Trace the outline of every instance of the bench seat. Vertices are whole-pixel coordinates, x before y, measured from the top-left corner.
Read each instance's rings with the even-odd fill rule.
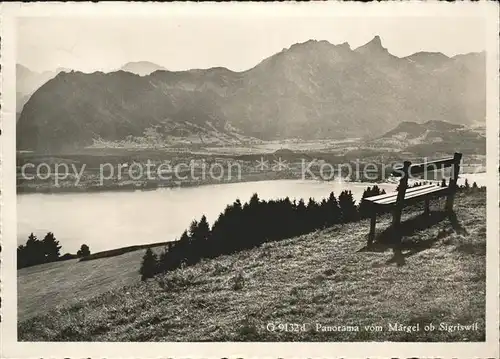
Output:
[[[402,236],[400,232],[401,217],[403,209],[406,204],[424,201],[424,215],[430,215],[430,199],[443,196],[447,196],[445,210],[450,214],[453,210],[453,205],[454,197],[457,187],[457,182],[460,169],[460,164],[462,157],[461,153],[456,152],[453,157],[435,161],[414,165],[409,161],[404,161],[402,166],[397,166],[394,168],[393,175],[401,177],[399,184],[398,190],[394,192],[370,197],[364,199],[371,209],[370,231],[368,235],[368,240],[367,247],[371,246],[375,238],[375,230],[377,213],[384,212],[390,209],[393,213],[392,226],[398,243],[401,243]],[[452,167],[451,174],[448,187],[443,187],[438,184],[430,184],[408,188],[408,180],[414,175],[424,173],[424,178],[427,171],[433,171],[437,169],[442,169]]]
[[[440,196],[444,195],[448,191],[448,187],[442,187],[437,184],[427,184],[429,185],[424,185],[410,188],[406,190],[404,199],[406,203],[410,200],[416,200],[424,198],[422,197]],[[384,194],[371,197],[365,198],[366,201],[370,202],[374,205],[381,206],[386,206],[393,205],[396,203],[398,192],[392,192]]]

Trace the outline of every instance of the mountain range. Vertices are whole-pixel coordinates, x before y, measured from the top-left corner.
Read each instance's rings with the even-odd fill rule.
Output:
[[[354,50],[346,43],[334,45],[326,41],[310,40],[304,43],[296,44],[269,57],[247,71],[235,72],[222,67],[173,72],[148,62],[130,63],[118,71],[108,73],[96,72],[88,74],[76,71],[61,72],[38,88],[23,107],[17,126],[17,141],[19,149],[50,151],[87,146],[97,139],[116,141],[132,136],[141,136],[152,129],[160,136],[184,136],[186,131],[213,131],[231,138],[253,138],[268,140],[297,138],[306,140],[371,136],[379,136],[405,122],[425,123],[431,120],[469,126],[485,123],[486,100],[485,69],[485,53],[473,53],[451,57],[439,53],[421,52],[402,58],[392,55],[382,44],[380,37],[376,36],[372,41]]]
[[[367,144],[375,147],[417,153],[422,156],[431,156],[438,152],[443,152],[449,154],[455,152],[461,152],[465,154],[486,154],[486,130],[485,126],[475,126],[473,127],[433,120],[424,123],[420,123],[405,121],[401,123],[395,128],[382,135],[367,142]]]
[[[16,64],[16,104],[17,112],[20,113],[24,105],[35,91],[45,83],[56,76],[59,72],[70,72],[73,70],[66,68],[62,68],[60,67],[53,71],[36,72],[20,64]],[[164,68],[151,62],[143,61],[138,62],[130,62],[122,66],[119,70],[130,72],[142,76],[148,75],[154,71],[163,70],[167,70]]]
[[[46,71],[41,73],[33,71],[22,65],[18,64],[16,66],[16,104],[17,112],[19,112],[32,94],[41,86],[45,83],[52,78],[56,76],[57,72],[55,71]]]

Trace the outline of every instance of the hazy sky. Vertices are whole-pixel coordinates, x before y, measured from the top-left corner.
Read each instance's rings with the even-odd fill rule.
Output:
[[[227,16],[210,17],[204,16],[184,17],[155,18],[146,20],[134,18],[21,18],[18,23],[17,44],[18,62],[36,71],[52,70],[63,67],[86,71],[102,70],[106,71],[115,69],[130,61],[151,61],[171,70],[178,70],[223,66],[235,71],[247,70],[269,56],[296,43],[312,39],[329,41],[333,44],[348,43],[355,48],[369,41],[376,35],[380,35],[383,44],[393,55],[404,56],[420,51],[438,51],[450,56],[463,53],[485,50],[484,31],[484,19],[471,17],[443,17],[369,18],[283,17],[279,18],[245,17],[231,18]]]

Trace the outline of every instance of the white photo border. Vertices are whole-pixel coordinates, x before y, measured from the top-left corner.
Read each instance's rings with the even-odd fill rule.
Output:
[[[346,357],[454,357],[458,358],[483,357],[499,357],[499,327],[499,179],[498,175],[499,161],[499,61],[498,46],[499,20],[498,5],[494,2],[460,3],[419,2],[353,3],[332,2],[284,3],[136,3],[117,2],[111,3],[1,3],[1,123],[1,176],[1,259],[1,343],[0,356],[7,358],[66,358],[89,357],[124,358],[201,357],[206,358],[239,357],[249,358],[304,357],[312,358],[341,356]],[[487,66],[487,260],[486,341],[471,343],[415,343],[361,342],[339,343],[231,343],[168,343],[111,343],[89,342],[84,343],[32,342],[17,342],[17,322],[16,229],[16,184],[15,109],[16,19],[23,16],[46,17],[59,16],[120,17],[167,17],[179,15],[204,16],[219,14],[230,16],[248,16],[249,12],[259,16],[302,16],[306,13],[316,17],[329,16],[381,17],[406,16],[480,16],[486,22]]]

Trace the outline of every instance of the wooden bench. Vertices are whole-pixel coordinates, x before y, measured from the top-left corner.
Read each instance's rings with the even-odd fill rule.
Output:
[[[377,212],[381,209],[387,209],[393,206],[393,218],[392,225],[395,233],[398,234],[401,220],[401,216],[404,205],[420,201],[425,201],[424,214],[430,214],[429,201],[432,198],[447,196],[445,210],[450,212],[453,211],[453,205],[454,197],[457,187],[457,183],[462,153],[455,153],[453,157],[431,162],[412,165],[410,161],[405,161],[403,166],[395,167],[392,174],[401,178],[399,183],[399,187],[397,192],[383,194],[371,197],[365,198],[371,205],[371,216],[370,231],[368,237],[368,246],[372,245],[375,235],[376,218]],[[408,190],[408,178],[415,175],[444,168],[451,167],[452,171],[448,187],[443,187],[439,184],[430,184],[413,187]]]

